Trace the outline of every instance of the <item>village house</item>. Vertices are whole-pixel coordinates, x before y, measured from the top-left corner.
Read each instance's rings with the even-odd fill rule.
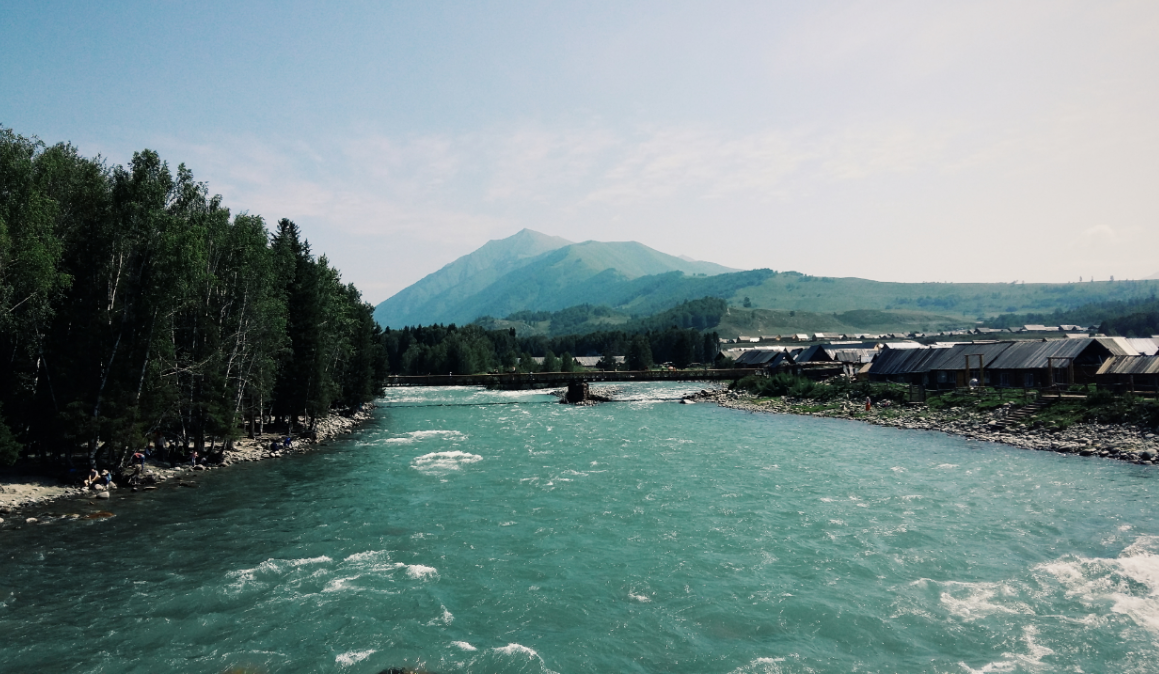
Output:
[[[1109,390],[1119,393],[1147,392],[1159,394],[1159,355],[1148,355],[1146,356],[1113,356],[1104,362],[1096,374],[1095,379],[1098,388]]]
[[[876,353],[876,344],[869,342],[856,342],[852,343],[835,344],[831,343],[814,345],[807,348],[795,356],[794,362],[798,364],[827,362],[831,363],[836,362],[862,363],[871,361]]]
[[[1014,342],[989,365],[985,385],[1000,387],[1043,388],[1053,386],[1093,383],[1097,372],[1102,363],[1120,349],[1093,338]]]
[[[871,380],[918,384],[931,389],[949,389],[968,386],[973,380],[982,385],[998,387],[1041,388],[1094,382],[1100,367],[1109,357],[1139,354],[1122,338],[1092,338],[1076,339],[944,343],[927,350],[885,349],[874,361],[866,373]]]

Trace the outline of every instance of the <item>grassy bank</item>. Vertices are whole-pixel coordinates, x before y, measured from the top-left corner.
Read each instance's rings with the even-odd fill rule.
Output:
[[[818,382],[784,373],[770,377],[750,376],[738,381],[733,388],[754,395],[758,402],[771,403],[799,413],[839,413],[853,417],[864,416],[864,404],[867,397],[875,404],[870,414],[877,418],[906,417],[957,420],[984,416],[998,420],[1009,432],[1024,429],[1066,430],[1078,424],[1122,425],[1153,432],[1159,428],[1159,401],[1129,394],[1119,395],[1092,387],[1073,387],[1060,397],[1029,395],[1021,389],[999,389],[985,388],[929,393],[924,405],[908,406],[909,387],[902,384],[874,382],[853,382],[843,379]],[[1015,421],[1008,419],[1019,409],[1026,409]]]

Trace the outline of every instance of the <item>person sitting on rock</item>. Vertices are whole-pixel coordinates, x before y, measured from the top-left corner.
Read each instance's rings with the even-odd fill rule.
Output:
[[[84,487],[89,488],[95,484],[99,480],[101,476],[95,467],[92,467],[88,476],[84,481]]]

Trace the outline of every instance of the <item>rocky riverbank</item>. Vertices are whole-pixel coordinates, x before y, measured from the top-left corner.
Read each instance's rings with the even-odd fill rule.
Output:
[[[1034,423],[1011,423],[1018,407],[1010,405],[987,411],[954,408],[935,410],[923,405],[898,405],[874,408],[867,413],[861,405],[850,403],[834,406],[822,405],[814,401],[783,398],[760,399],[743,392],[723,390],[705,390],[691,397],[692,400],[715,402],[723,406],[744,411],[803,415],[856,420],[888,427],[945,432],[979,441],[1001,443],[1019,448],[1122,460],[1142,465],[1159,464],[1159,437],[1149,430],[1123,425],[1075,424],[1063,430],[1035,427]]]
[[[64,505],[61,501],[73,500],[82,501],[90,505],[98,505],[124,490],[152,490],[166,483],[193,487],[192,479],[200,472],[225,468],[235,464],[279,458],[310,451],[322,443],[351,431],[372,416],[373,405],[367,405],[350,417],[333,415],[317,422],[313,438],[295,438],[291,448],[273,452],[268,448],[272,440],[279,440],[284,436],[272,434],[238,440],[221,456],[221,462],[195,466],[182,464],[172,466],[152,458],[146,460],[145,469],[135,489],[128,483],[133,471],[127,471],[107,488],[99,487],[95,490],[63,483],[55,478],[38,476],[0,477],[0,525],[16,523],[36,523],[41,516],[39,512],[51,506],[55,511]]]

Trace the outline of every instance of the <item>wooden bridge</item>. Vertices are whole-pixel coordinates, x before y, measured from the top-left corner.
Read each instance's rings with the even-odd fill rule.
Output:
[[[493,389],[514,390],[563,387],[580,383],[672,381],[734,381],[758,371],[757,369],[705,369],[699,370],[596,371],[449,375],[389,376],[385,385],[389,387],[414,386],[482,386]]]

